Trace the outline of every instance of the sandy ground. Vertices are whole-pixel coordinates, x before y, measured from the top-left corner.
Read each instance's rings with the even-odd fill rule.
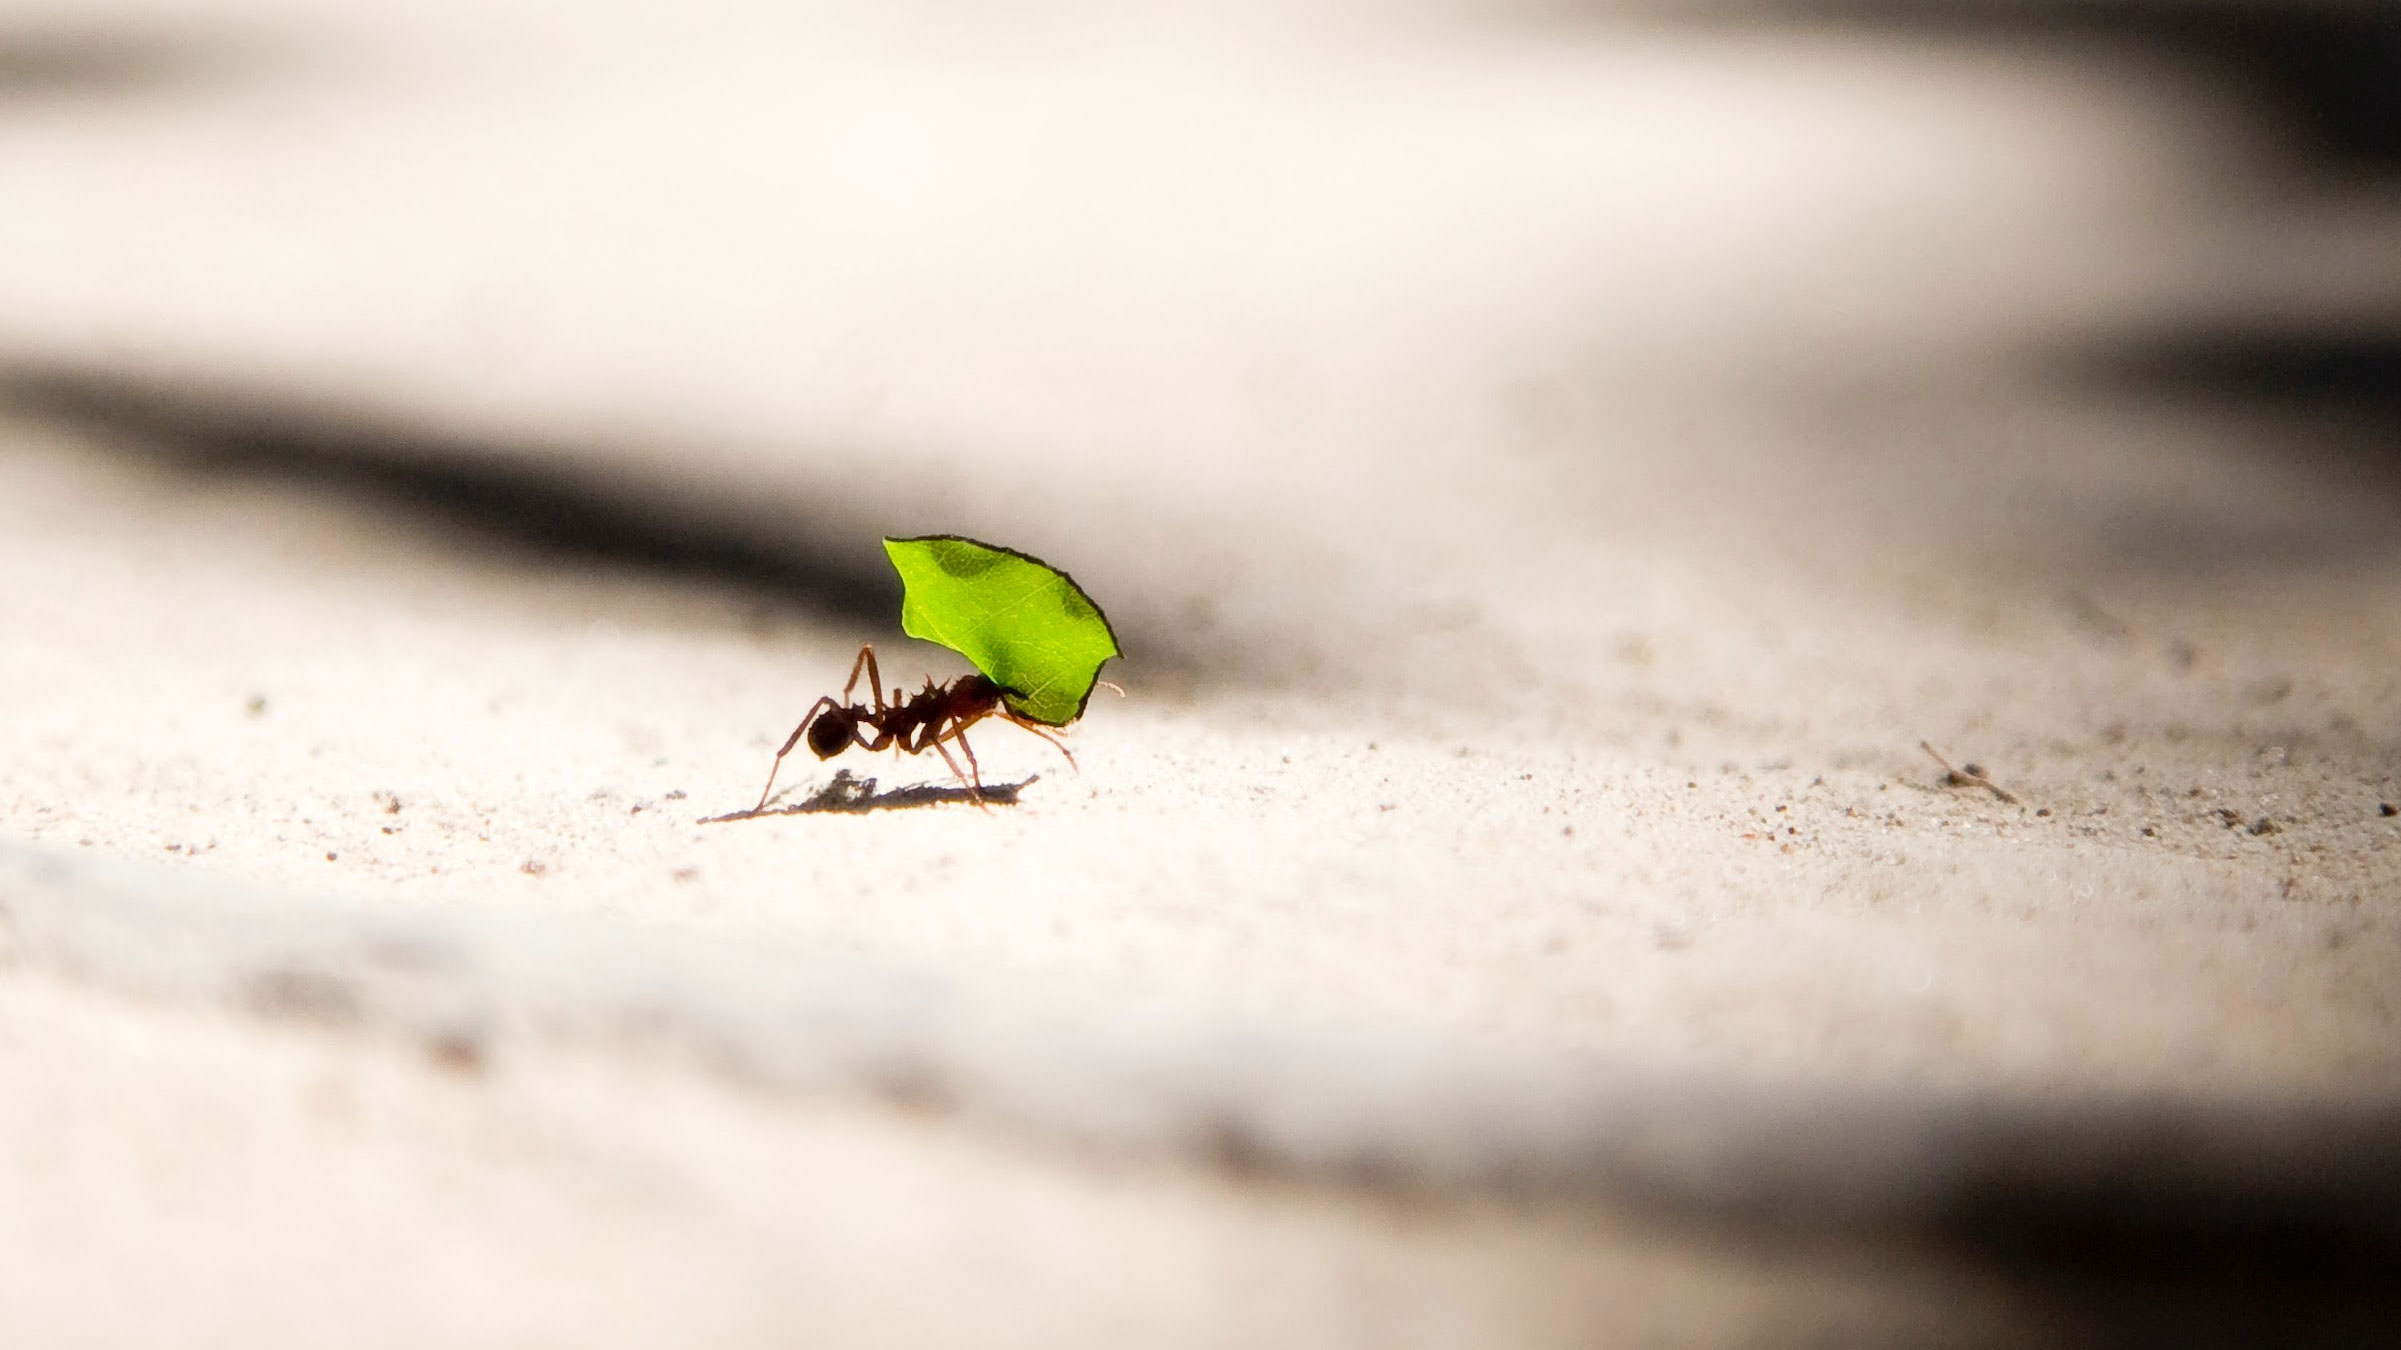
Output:
[[[2333,1341],[2358,1331],[2344,1264],[2401,1248],[2390,1124],[2401,1100],[2400,534],[2384,425],[2334,407],[2258,407],[2189,356],[2232,331],[2345,328],[2401,313],[2400,214],[2368,188],[2301,182],[2194,74],[2113,48],[1417,8],[1401,19],[1302,9],[1135,23],[1038,6],[987,20],[725,7],[226,4],[1,12],[0,415],[0,1253],[9,1344],[1730,1345],[2110,1340],[2192,1304],[2230,1315],[2187,1283],[2193,1251],[2270,1265]],[[999,539],[1069,566],[1113,613],[1130,654],[1073,739],[1082,770],[1004,728],[977,741],[1000,808],[946,798],[938,762],[792,762],[770,812],[740,820],[790,724],[870,640],[898,679],[960,667],[899,635],[875,537],[938,529]],[[1999,787],[1946,785],[1923,740]]]

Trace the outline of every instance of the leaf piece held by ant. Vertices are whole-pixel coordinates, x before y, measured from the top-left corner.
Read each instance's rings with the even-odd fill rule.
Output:
[[[955,535],[883,540],[886,551],[903,582],[902,629],[911,636],[952,648],[1001,688],[1006,706],[1026,719],[1061,727],[1081,717],[1103,663],[1121,654],[1114,633],[1099,607],[1068,574],[1027,555]]]

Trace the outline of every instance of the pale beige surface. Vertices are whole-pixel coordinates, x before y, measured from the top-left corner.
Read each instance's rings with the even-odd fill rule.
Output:
[[[353,1041],[270,1030],[212,1015],[164,1018],[31,977],[0,990],[0,1056],[12,1088],[0,1131],[13,1181],[0,1221],[12,1257],[10,1325],[46,1345],[212,1344],[479,1345],[1369,1345],[1420,1346],[1756,1343],[1793,1324],[1832,1329],[1853,1344],[1938,1344],[2013,1307],[1993,1284],[1934,1263],[1828,1250],[1765,1262],[1746,1248],[1521,1206],[1394,1203],[1329,1188],[1277,1186],[1026,1147],[882,1107],[763,1101],[637,1058],[558,1055],[485,1073]]]
[[[306,908],[313,893],[409,912],[495,911],[798,952],[1190,1024],[1582,1055],[1654,1072],[2053,1100],[2141,1091],[2206,1103],[2387,1098],[2401,1088],[2393,762],[2401,687],[2401,529],[2324,423],[2273,423],[2075,373],[2079,359],[2191,313],[2390,305],[2358,262],[2392,242],[2376,202],[2256,201],[2238,185],[2256,150],[2186,82],[2122,58],[1851,37],[1480,21],[1436,6],[1397,28],[1320,14],[1152,30],[1064,18],[1015,43],[820,14],[389,7],[223,8],[281,45],[125,95],[96,87],[0,115],[0,406],[0,829],[52,849],[152,861]],[[468,1327],[496,1342],[757,1343],[809,1315],[863,1318],[826,1343],[1015,1343],[1007,1300],[1083,1322],[1037,1344],[1586,1343],[1596,1334],[1730,1344],[1768,1325],[1922,1316],[1949,1287],[1645,1245],[1539,1211],[1397,1215],[1339,1187],[1285,1197],[1171,1159],[1132,1179],[830,1093],[750,1096],[617,1043],[529,1053],[465,1077],[402,1062],[361,1029],[265,1030],[26,940],[5,990],[19,1103],[7,1166],[46,1176],[0,1240],[28,1252],[78,1214],[38,1324],[99,1344],[121,1331],[76,1284],[208,1247],[243,1281],[269,1278],[285,1231],[320,1268],[290,1339],[412,1290],[428,1308],[393,1343]],[[1133,654],[1074,738],[1083,773],[1004,728],[978,740],[995,781],[1039,773],[1018,804],[697,822],[749,804],[775,743],[870,639],[898,679],[957,666],[845,605],[886,530],[988,534],[1069,565],[1118,617]],[[488,530],[341,476],[362,425],[397,462],[521,465],[821,570],[792,594],[511,551]],[[216,472],[109,408],[140,399],[299,447]],[[181,1204],[182,1168],[213,1175],[219,1146],[150,1121],[216,1110],[290,1176]],[[141,1295],[199,1343],[266,1343],[236,1296],[164,1275]],[[1986,766],[2020,801],[1938,786],[1919,739]],[[394,1265],[347,1253],[370,1206],[418,1256]],[[370,1099],[357,1135],[292,1100],[318,1090]],[[857,1279],[971,1283],[942,1309]],[[940,777],[939,763],[852,762],[887,787]],[[896,1215],[888,1262],[848,1236],[872,1214]],[[1404,1334],[1358,1282],[1422,1299]],[[622,1314],[548,1299],[563,1285],[622,1293]],[[1127,1274],[1100,1302],[1074,1243]],[[839,1175],[841,1224],[796,1199]],[[1223,1322],[1254,1283],[1289,1301]],[[828,773],[788,764],[792,802]]]

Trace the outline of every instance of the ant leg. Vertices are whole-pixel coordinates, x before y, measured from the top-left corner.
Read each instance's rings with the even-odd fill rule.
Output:
[[[983,797],[979,775],[972,779],[960,769],[957,761],[940,739],[932,742],[956,778],[969,789],[971,796],[980,809],[990,810]],[[967,746],[962,736],[959,740],[962,750]],[[973,758],[972,751],[968,751],[971,762]]]
[[[808,727],[826,708],[840,706],[829,696],[823,697],[814,704],[775,756],[768,779],[758,803],[753,809],[753,815],[764,808],[783,759],[799,742]]]
[[[982,787],[980,776],[980,766],[970,744],[966,739],[965,728],[961,727],[954,736],[961,751],[965,753],[976,788],[980,795]]]
[[[863,669],[869,678],[870,690],[874,706],[880,713],[886,706],[878,671],[871,644],[864,644],[844,687],[842,696],[845,701],[850,699]]]
[[[1010,718],[1011,722],[1049,742],[1064,755],[1071,767],[1080,775],[1080,767],[1070,749],[1054,735],[1039,726],[1028,721]]]

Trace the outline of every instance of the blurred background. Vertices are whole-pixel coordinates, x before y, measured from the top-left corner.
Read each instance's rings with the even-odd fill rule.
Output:
[[[1893,574],[1966,550],[2033,588],[2177,585],[2194,570],[2323,563],[2384,547],[2394,299],[2390,19],[2367,4],[1265,5],[1105,14],[1046,4],[968,16],[827,6],[129,4],[9,7],[6,342],[11,406],[215,482],[271,483],[492,543],[685,571],[785,606],[851,616],[890,601],[871,535],[929,524],[1044,543],[1091,537],[1143,649],[1180,678],[1247,692],[1333,671],[1346,684],[1546,685],[1683,599],[1639,578],[1665,551],[1727,577],[1862,564]],[[1542,617],[1599,585],[1610,599],[1594,645]],[[1540,718],[1576,717],[1592,691],[1577,679],[1540,690]]]
[[[0,835],[27,852],[10,1008],[21,1207],[0,1238],[51,1276],[19,1313],[23,1344],[297,1344],[373,1321],[393,1343],[769,1343],[813,1318],[851,1344],[2361,1343],[2390,1330],[2401,941],[2393,776],[2401,719],[2401,16],[2369,0],[1675,3],[763,4],[718,0],[0,0]],[[870,639],[898,681],[955,661],[899,639],[879,535],[988,537],[1066,565],[1107,605],[1128,651],[1075,774],[1004,744],[1002,771],[1075,810],[959,826],[939,810],[692,827],[745,805],[775,743]],[[144,879],[57,871],[69,857],[249,895],[161,969]],[[742,1086],[722,1099],[625,1047],[685,1041]],[[385,921],[443,952],[417,986],[374,971]],[[791,1029],[797,987],[909,989]],[[1007,1036],[962,1030],[1024,993],[1070,1005]],[[428,1009],[466,989],[492,1021],[467,1039]],[[708,973],[771,948],[815,975]],[[2009,791],[1956,791],[1921,739]],[[406,1253],[360,1256],[386,1205]]]

